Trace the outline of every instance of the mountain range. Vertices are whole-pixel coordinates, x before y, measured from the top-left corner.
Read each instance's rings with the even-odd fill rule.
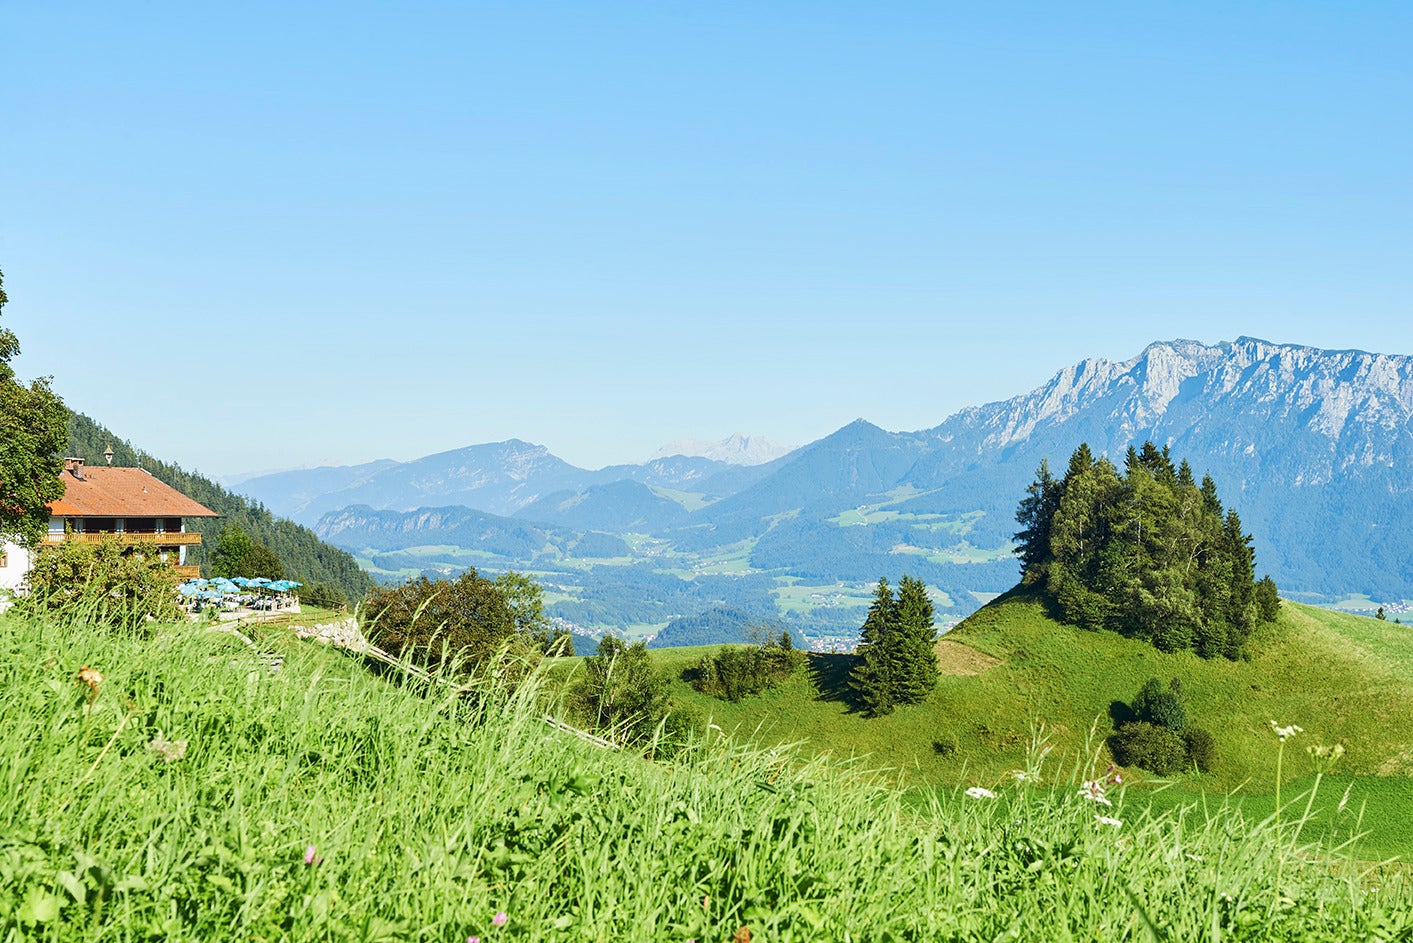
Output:
[[[413,461],[286,472],[247,480],[241,490],[353,552],[388,547],[389,527],[408,548],[440,542],[397,514],[424,514],[426,508],[456,506],[573,533],[624,536],[646,550],[615,563],[700,572],[734,558],[741,572],[772,575],[782,607],[790,584],[858,583],[910,571],[942,589],[956,614],[1014,583],[1017,570],[1009,551],[1015,508],[1043,457],[1059,470],[1081,442],[1119,462],[1129,445],[1152,440],[1216,479],[1225,503],[1238,510],[1256,545],[1258,571],[1271,573],[1286,596],[1323,600],[1356,592],[1384,600],[1413,599],[1413,569],[1405,546],[1413,521],[1413,357],[1320,349],[1244,338],[1212,345],[1185,340],[1155,343],[1128,361],[1093,359],[1065,368],[1038,389],[1007,400],[961,410],[931,429],[892,433],[859,419],[819,441],[753,466],[701,455],[660,455],[646,462],[588,471],[563,462],[541,446],[513,440],[441,453]],[[485,560],[486,565],[557,566],[574,557],[567,538],[521,559]]]

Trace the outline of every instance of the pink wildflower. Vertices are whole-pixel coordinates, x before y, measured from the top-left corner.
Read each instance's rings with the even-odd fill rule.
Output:
[[[508,916],[506,912],[502,911],[498,911],[491,920],[494,926],[499,927],[504,926],[508,920]]]
[[[319,863],[323,860],[316,852],[316,846],[311,844],[307,847],[304,858],[304,862],[308,867]]]

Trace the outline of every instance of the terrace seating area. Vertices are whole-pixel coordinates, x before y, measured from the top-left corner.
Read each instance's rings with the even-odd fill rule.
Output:
[[[191,618],[197,618],[211,610],[221,620],[270,618],[280,614],[300,612],[299,599],[291,592],[303,584],[289,579],[273,580],[262,577],[252,578],[238,577],[230,578],[219,577],[210,579],[188,579],[180,583],[177,589]]]

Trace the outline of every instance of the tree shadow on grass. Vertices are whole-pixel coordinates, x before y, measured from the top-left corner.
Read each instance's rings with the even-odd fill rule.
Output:
[[[808,654],[808,670],[810,679],[816,690],[818,700],[846,704],[850,712],[858,712],[862,709],[850,684],[850,675],[857,661],[857,656],[850,654],[824,653],[813,652]]]

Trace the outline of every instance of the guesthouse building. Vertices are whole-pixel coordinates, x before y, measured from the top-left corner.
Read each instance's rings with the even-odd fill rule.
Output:
[[[115,537],[126,544],[153,543],[164,558],[173,561],[180,576],[198,576],[198,566],[186,564],[187,548],[201,544],[201,534],[186,531],[187,519],[216,517],[220,515],[160,481],[142,468],[86,466],[82,459],[68,458],[63,472],[64,494],[50,505],[49,531],[43,542],[50,544],[71,540],[94,542]],[[30,551],[11,543],[0,543],[0,589],[20,590],[30,566]]]

